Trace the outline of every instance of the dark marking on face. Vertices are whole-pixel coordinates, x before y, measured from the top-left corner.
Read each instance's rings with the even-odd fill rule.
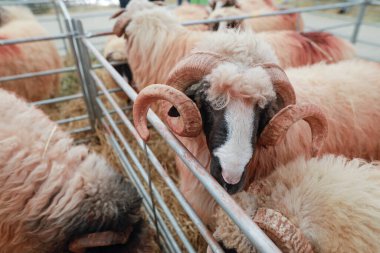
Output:
[[[133,82],[133,74],[131,69],[128,63],[124,63],[122,64],[114,65],[115,70],[122,76],[128,80],[126,81],[130,84],[134,83]]]
[[[235,184],[230,184],[226,182],[222,175],[222,168],[220,159],[224,159],[214,155],[214,151],[221,147],[228,141],[229,127],[226,118],[226,108],[219,110],[214,109],[207,100],[205,92],[209,86],[209,84],[205,82],[188,87],[188,88],[184,93],[195,102],[201,114],[203,124],[203,129],[211,156],[210,173],[229,194],[235,194],[243,189],[247,182],[247,167],[249,164],[249,160],[245,166],[240,181]],[[282,101],[281,99],[269,104],[263,109],[258,107],[252,107],[253,113],[252,123],[248,127],[252,127],[253,134],[246,138],[251,138],[250,143],[253,153],[254,154],[259,136],[269,121],[281,107]],[[178,117],[180,116],[177,110],[173,106],[167,114],[171,117]],[[239,159],[242,155],[237,153],[236,156]]]

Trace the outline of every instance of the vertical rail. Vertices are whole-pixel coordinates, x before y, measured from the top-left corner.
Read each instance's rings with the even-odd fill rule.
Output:
[[[65,5],[62,0],[58,0],[58,5],[61,10],[65,20],[66,29],[68,30],[71,35],[69,40],[72,54],[74,58],[76,67],[78,71],[81,88],[84,95],[84,99],[89,118],[91,129],[91,131],[95,131],[95,115],[93,105],[90,100],[89,92],[86,80],[85,70],[82,57],[81,58],[80,49],[78,43],[78,33],[74,27],[74,22],[69,13]]]
[[[356,23],[354,27],[354,28],[351,40],[352,43],[356,43],[360,28],[365,14],[367,5],[371,2],[370,0],[366,0],[362,2],[360,6],[359,12]]]
[[[81,21],[76,19],[72,19],[74,29],[78,32],[76,39],[78,46],[78,51],[84,70],[83,72],[85,81],[85,87],[87,88],[87,92],[88,97],[86,98],[92,109],[92,120],[90,117],[91,127],[95,122],[95,117],[99,120],[102,116],[96,102],[96,98],[97,94],[96,86],[93,79],[90,74],[91,70],[91,59],[86,46],[83,43],[82,39],[84,35],[84,31],[83,26]]]
[[[56,18],[58,23],[59,29],[62,34],[66,32],[64,31],[63,27],[63,24],[60,12],[56,1],[55,0],[51,0],[53,5],[54,10],[56,15]],[[68,47],[66,39],[63,39],[64,49],[65,47],[65,53],[66,55],[69,54]]]

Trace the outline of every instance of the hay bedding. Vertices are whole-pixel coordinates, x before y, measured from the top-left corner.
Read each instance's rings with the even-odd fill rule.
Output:
[[[152,180],[158,190],[171,211],[176,218],[180,226],[197,252],[205,252],[207,245],[195,226],[189,218],[165,183],[160,176],[151,165],[152,176]],[[72,135],[75,140],[86,140],[86,145],[93,151],[99,153],[118,171],[124,174],[122,166],[117,155],[108,142],[105,133],[100,126],[95,133],[84,133]],[[148,144],[168,173],[177,185],[179,180],[175,165],[175,155],[158,133],[151,129],[151,137]],[[83,99],[73,100],[46,106],[39,107],[48,114],[50,118],[54,120],[68,118],[82,115],[87,113],[86,107]],[[61,89],[60,96],[69,95],[80,92],[80,88],[76,74],[63,74],[61,77]],[[146,163],[145,154],[129,133],[125,126],[119,125],[120,129],[134,151],[136,155],[145,168]],[[65,130],[85,127],[89,125],[88,120],[83,120],[59,126]],[[113,95],[121,107],[126,105],[126,100],[122,101]],[[167,220],[165,220],[169,228],[175,233]],[[131,112],[127,112],[127,116],[131,116]],[[118,120],[118,116],[114,115],[114,119]],[[180,243],[184,253],[186,251]],[[148,185],[143,186],[148,190]],[[167,217],[163,214],[161,215],[165,218]],[[160,208],[156,205],[160,211]]]

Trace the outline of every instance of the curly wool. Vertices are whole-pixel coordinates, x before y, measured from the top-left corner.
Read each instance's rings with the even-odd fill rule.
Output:
[[[141,200],[135,188],[108,166],[104,159],[95,154],[90,154],[85,146],[74,146],[73,141],[68,134],[57,128],[56,124],[48,119],[42,112],[8,92],[0,89],[0,240],[0,253],[16,252],[39,253],[61,252],[65,251],[69,240],[78,235],[99,231],[110,230],[121,231],[141,220],[140,211]],[[144,243],[149,244],[148,238]]]
[[[361,159],[350,160],[342,156],[326,155],[320,158],[307,159],[301,157],[285,165],[278,166],[274,172],[266,178],[251,185],[247,192],[238,193],[234,198],[253,218],[256,208],[263,207],[278,210],[284,215],[297,227],[302,231],[311,244],[315,252],[379,252],[378,236],[380,232],[380,167],[378,162],[368,163]],[[239,253],[255,252],[248,240],[229,219],[219,207],[215,215],[217,227],[214,235],[228,248],[235,248]],[[247,202],[248,195],[251,203]]]
[[[206,91],[207,95],[207,99],[211,104],[215,110],[220,110],[227,106],[227,105],[231,99],[245,99],[249,100],[263,109],[266,104],[276,98],[276,94],[273,88],[270,76],[268,74],[262,67],[247,68],[243,67],[239,67],[231,63],[224,63],[212,70],[212,72],[204,78],[211,84],[210,88]]]

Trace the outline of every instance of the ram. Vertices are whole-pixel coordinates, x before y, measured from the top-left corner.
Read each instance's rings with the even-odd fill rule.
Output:
[[[131,71],[138,90],[140,90],[146,86],[153,83],[164,83],[166,80],[171,69],[175,66],[177,62],[190,53],[194,47],[203,40],[218,38],[218,33],[207,31],[190,31],[180,25],[170,13],[162,7],[158,7],[147,1],[132,0],[128,6],[125,13],[118,19],[114,27],[114,32],[119,36],[125,35],[126,39],[126,54]],[[280,66],[284,67],[315,63],[322,60],[329,61],[338,61],[353,56],[352,48],[349,44],[330,36],[300,36],[293,32],[293,35],[279,35],[272,33],[260,35],[249,34],[252,38],[248,39],[253,42],[252,47],[256,44],[255,40],[261,40],[262,37],[274,46],[275,51],[280,60]],[[278,38],[286,44],[279,46]],[[290,52],[293,54],[288,58]]]
[[[238,193],[234,198],[277,245],[284,252],[380,252],[380,245],[377,240],[380,233],[380,166],[376,162],[368,163],[358,159],[350,160],[341,156],[326,155],[320,158],[307,159],[301,157],[285,165],[278,166],[274,172],[266,178],[251,185],[247,192]],[[257,252],[246,238],[219,207],[215,214],[215,230],[214,235],[217,240],[223,243],[224,247],[240,253]]]
[[[172,71],[165,85],[150,85],[140,92],[134,106],[134,119],[136,127],[142,137],[146,140],[149,135],[146,125],[145,113],[150,104],[158,100],[167,101],[175,107],[168,106],[167,102],[160,106],[160,115],[187,148],[227,191],[232,194],[241,190],[251,182],[266,176],[277,166],[287,162],[302,154],[309,156],[320,148],[320,154],[330,153],[366,159],[380,159],[380,133],[378,129],[380,122],[380,86],[378,76],[380,64],[359,60],[344,61],[330,65],[322,63],[305,67],[283,70],[279,67],[275,55],[265,43],[255,39],[248,33],[229,32],[218,34],[201,42],[191,55],[182,60]],[[178,158],[177,165],[181,178],[181,189],[203,217],[211,214],[214,203],[203,187]],[[312,132],[315,140],[321,140],[327,133],[327,125],[329,130],[326,142],[322,145],[320,141],[315,146],[310,143]]]
[[[226,21],[211,24],[209,29],[216,30],[221,27],[233,27],[239,24],[246,28],[253,29],[255,32],[284,30],[303,31],[303,21],[299,13],[295,13],[293,14],[289,14],[246,19],[240,21],[236,20]],[[217,19],[230,17],[267,14],[278,10],[277,8],[263,1],[216,1],[216,3],[212,3],[211,6],[217,5],[223,7],[214,9],[209,15],[209,19]]]
[[[126,243],[118,248],[105,247],[104,250],[114,249],[109,252],[154,252],[155,243],[152,239],[152,232],[142,219],[140,210],[141,199],[132,184],[127,182],[108,165],[103,158],[94,153],[90,153],[85,146],[75,146],[72,139],[44,114],[39,110],[28,104],[7,91],[0,89],[0,253],[18,252],[37,253],[67,252],[68,248],[73,252],[84,252],[84,247],[105,246],[97,243],[114,238],[116,243]]]
[[[20,74],[44,71],[61,68],[62,64],[57,50],[51,41],[41,41],[39,42],[34,42],[19,44],[6,45],[0,46],[0,77],[10,76]],[[11,7],[0,7],[0,40],[24,39],[24,38],[48,36],[47,32],[38,22],[29,9],[22,7]],[[0,87],[14,92],[30,101],[34,101],[49,98],[58,94],[59,90],[59,75],[55,74],[54,75],[38,76],[10,81],[1,82]]]

